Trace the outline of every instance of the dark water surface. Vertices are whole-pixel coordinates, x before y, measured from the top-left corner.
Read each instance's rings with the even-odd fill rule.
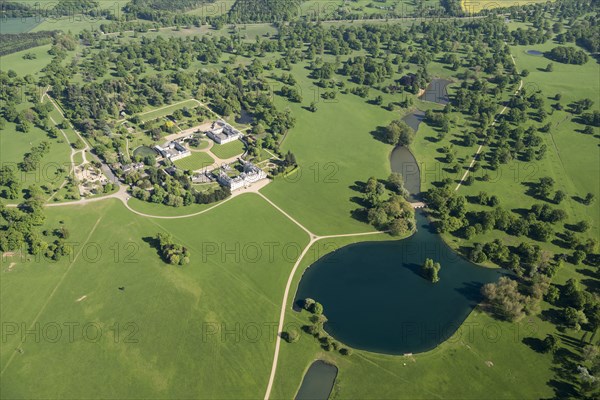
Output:
[[[445,79],[437,79],[433,79],[426,89],[424,94],[420,98],[421,100],[433,102],[446,105],[445,104],[449,103],[449,99],[447,90],[447,86],[453,82]]]
[[[338,370],[334,365],[328,364],[320,360],[316,360],[310,367],[304,377],[300,388],[295,398],[297,400],[327,400],[332,390],[335,380],[337,376]]]
[[[527,50],[526,53],[530,55],[538,56],[542,56],[544,53],[540,51],[536,50]]]
[[[376,352],[390,354],[416,353],[431,350],[451,336],[481,300],[480,286],[498,279],[502,271],[478,267],[455,253],[444,243],[439,235],[431,231],[429,222],[422,212],[417,211],[418,232],[408,239],[384,242],[367,242],[347,246],[322,258],[305,271],[296,294],[296,302],[312,298],[322,303],[328,320],[324,327],[332,336],[351,347]],[[427,257],[441,263],[440,281],[434,284],[423,278],[419,270]]]

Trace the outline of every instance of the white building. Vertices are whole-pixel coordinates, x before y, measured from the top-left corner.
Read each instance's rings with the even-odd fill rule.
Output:
[[[228,168],[222,168],[219,172],[217,179],[220,184],[229,188],[231,191],[252,185],[254,183],[266,178],[267,174],[261,169],[251,163],[240,160],[243,165],[244,172],[234,178],[229,176],[223,171]]]
[[[156,145],[154,148],[165,158],[169,159],[171,161],[175,161],[187,157],[191,155],[191,151],[189,150],[179,143],[174,141],[166,143],[163,147]]]
[[[218,144],[224,144],[232,142],[241,138],[243,134],[238,130],[233,127],[226,122],[222,120],[218,120],[212,124],[211,130],[207,132],[207,136]]]

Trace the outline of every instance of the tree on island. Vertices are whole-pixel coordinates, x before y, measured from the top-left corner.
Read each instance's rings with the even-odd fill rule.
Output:
[[[422,267],[422,271],[424,276],[433,283],[437,283],[439,280],[439,272],[441,269],[441,265],[437,262],[432,261],[434,260],[427,258],[425,263]]]
[[[403,121],[399,120],[395,120],[386,128],[385,133],[385,141],[388,143],[401,146],[407,146],[411,144],[414,137],[414,130]]]
[[[409,193],[404,186],[404,181],[403,177],[400,173],[396,172],[392,172],[392,173],[388,178],[387,183],[389,188],[397,194],[402,196],[406,198],[409,194]]]

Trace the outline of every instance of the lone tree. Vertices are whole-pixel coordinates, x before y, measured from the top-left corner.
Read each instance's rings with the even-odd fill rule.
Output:
[[[436,262],[435,262],[431,259],[427,258],[429,259],[426,259],[425,263],[422,268],[423,275],[429,280],[433,283],[437,283],[439,281],[439,277],[438,274],[441,268],[441,267],[440,263]]]
[[[392,173],[388,178],[387,182],[390,189],[394,191],[395,193],[404,197],[407,197],[409,193],[404,186],[404,181],[403,177],[400,173],[396,172],[392,172]]]
[[[592,193],[587,193],[586,197],[584,198],[583,203],[586,205],[591,205],[595,200],[595,195]]]
[[[298,341],[300,337],[300,336],[297,330],[293,329],[290,330],[282,333],[282,338],[285,340],[289,343],[293,343]]]
[[[499,317],[513,322],[519,320],[525,315],[524,304],[526,300],[525,296],[518,291],[518,282],[505,276],[500,278],[498,282],[483,285],[482,292],[490,309]]]
[[[542,351],[545,353],[555,353],[556,351],[559,347],[559,343],[555,336],[548,334],[542,343]]]

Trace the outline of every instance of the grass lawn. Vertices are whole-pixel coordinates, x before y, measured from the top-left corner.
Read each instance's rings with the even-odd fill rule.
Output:
[[[481,0],[461,0],[461,8],[466,12],[471,13],[475,13],[479,12],[483,10],[488,10],[503,7],[507,7],[537,3],[542,3],[548,1],[546,0]]]
[[[286,246],[296,248],[305,246],[309,239],[304,233],[258,196],[243,195],[205,215],[183,220],[156,220],[135,216],[115,200],[70,208],[54,208],[47,211],[49,226],[57,226],[60,219],[64,221],[79,249],[90,249],[77,254],[72,261],[64,259],[58,263],[16,261],[10,273],[2,272],[1,287],[2,322],[31,324],[35,320],[43,327],[77,323],[70,340],[67,330],[55,343],[49,342],[50,332],[38,341],[31,339],[20,345],[20,334],[7,338],[0,351],[0,366],[2,373],[1,398],[203,398],[246,399],[262,397],[267,383],[274,349],[274,325],[278,319],[281,294],[294,260],[281,250]],[[178,267],[163,264],[149,238],[166,231],[191,251],[191,264]],[[81,331],[86,324],[93,324],[86,339]],[[264,251],[258,258],[253,250],[252,242]],[[274,253],[269,253],[265,243],[277,243]],[[227,335],[214,333],[213,329],[240,332]],[[48,360],[62,360],[48,370]],[[23,300],[22,293],[32,293],[27,302]],[[15,353],[17,347],[23,348],[23,354]],[[3,261],[2,271],[9,267]]]
[[[174,207],[143,201],[133,197],[128,201],[128,205],[133,209],[141,213],[156,216],[165,216],[169,217],[174,216],[185,216],[203,211],[215,205],[216,204],[193,204],[189,206]]]
[[[372,133],[379,127],[387,126],[393,119],[400,118],[400,114],[387,111],[378,106],[366,104],[366,99],[350,94],[344,95],[340,94],[335,102],[322,102],[302,64],[297,64],[292,71],[302,90],[303,104],[292,103],[277,97],[278,107],[289,107],[297,119],[296,125],[289,133],[282,145],[282,152],[293,151],[300,166],[298,172],[277,180],[264,189],[263,193],[316,234],[329,234],[359,232],[373,230],[369,225],[352,218],[352,211],[360,207],[353,199],[362,195],[356,188],[356,182],[366,182],[371,175],[383,180],[390,174],[389,156],[393,147],[373,139]],[[312,101],[318,101],[318,111],[313,113],[304,109]]]
[[[186,170],[191,170],[193,171],[202,169],[211,165],[214,163],[214,159],[207,153],[203,152],[192,152],[191,156],[175,161],[175,165],[179,168]]]
[[[190,145],[189,147],[192,149],[197,150],[203,150],[207,149],[211,146],[211,142],[213,142],[209,139],[202,139],[200,142],[199,146],[195,147]]]
[[[74,164],[76,165],[80,165],[83,161],[83,157],[81,152],[76,152],[74,155],[73,160],[74,158]]]
[[[45,20],[36,26],[31,31],[33,32],[59,30],[65,32],[69,32],[73,34],[77,34],[84,30],[95,31],[99,30],[99,29],[102,24],[111,23],[107,19],[95,17],[89,17],[78,15],[73,16],[66,16],[58,18],[50,18]],[[118,2],[113,2],[114,4]]]
[[[13,70],[21,77],[29,74],[34,75],[39,74],[44,67],[49,64],[53,57],[47,52],[52,48],[50,44],[41,46],[6,55],[0,56],[0,70],[4,71]],[[34,54],[36,58],[31,60],[25,59],[22,57],[28,53]]]
[[[235,2],[237,0],[220,0],[213,3],[202,4],[197,8],[186,12],[186,14],[205,16],[217,16],[227,14]]]
[[[243,142],[239,140],[234,141],[223,145],[216,144],[212,146],[211,151],[214,155],[223,160],[231,158],[235,156],[238,156],[243,154],[245,150],[245,146]]]
[[[159,118],[164,117],[171,114],[177,110],[187,107],[191,109],[200,105],[194,100],[188,99],[171,105],[160,107],[156,109],[146,112],[138,114],[142,122],[145,122]]]
[[[14,123],[7,123],[5,129],[0,132],[0,157],[2,164],[13,167],[17,177],[21,183],[21,189],[25,189],[31,185],[37,185],[47,192],[53,188],[57,188],[64,181],[70,168],[70,148],[61,135],[56,139],[50,139],[45,132],[33,125],[29,132],[25,133],[17,131]],[[23,161],[24,154],[31,150],[32,147],[39,145],[42,141],[47,141],[50,145],[48,153],[42,157],[39,167],[35,171],[27,172],[23,172],[18,168],[18,164]],[[10,203],[17,203],[21,201],[23,193],[20,198],[7,201]],[[59,169],[64,169],[64,172],[60,172]]]

